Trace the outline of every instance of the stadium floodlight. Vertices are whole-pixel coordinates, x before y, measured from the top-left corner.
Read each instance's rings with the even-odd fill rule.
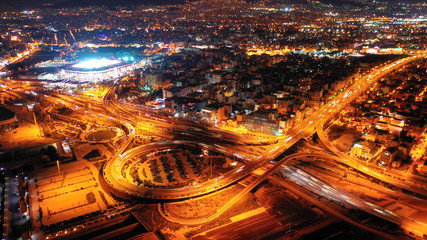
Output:
[[[72,68],[91,69],[96,69],[103,68],[109,66],[115,65],[120,63],[122,61],[117,60],[105,59],[92,59],[90,60],[81,62],[73,65]]]

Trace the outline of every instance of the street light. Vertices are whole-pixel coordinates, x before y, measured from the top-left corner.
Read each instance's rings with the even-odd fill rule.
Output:
[[[218,177],[215,178],[216,182],[215,193],[216,197],[216,201],[218,204],[218,194],[217,196],[218,185],[217,180],[218,182]]]
[[[60,169],[59,160],[56,161],[58,170],[58,175],[61,175]]]

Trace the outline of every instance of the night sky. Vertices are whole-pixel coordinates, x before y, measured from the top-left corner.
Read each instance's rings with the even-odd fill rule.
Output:
[[[101,4],[110,5],[136,5],[141,4],[141,5],[145,4],[154,5],[168,4],[170,3],[174,4],[185,3],[185,0],[125,0],[127,1],[119,0],[0,0],[0,6],[1,10],[28,10],[34,8],[42,7],[44,3],[45,4],[58,4],[58,6],[71,7],[75,7],[93,5],[103,5]]]
[[[119,0],[0,0],[0,10],[28,10],[34,8],[42,7],[44,3],[45,4],[61,4],[60,7],[76,7],[92,5],[103,5],[101,4],[110,5],[124,5],[122,4],[131,5],[145,4],[150,5],[173,4],[185,3],[185,0],[125,0],[127,1]],[[423,2],[423,0],[382,0],[386,1],[398,3],[402,3],[406,2],[408,3],[419,2]],[[351,2],[355,0],[340,0],[340,2]],[[289,3],[295,2],[292,0],[282,0]],[[329,0],[319,0],[322,1],[328,2],[332,2]],[[255,0],[249,0],[252,1],[257,1]]]
[[[41,1],[37,0],[33,1],[29,0],[0,0],[0,6],[2,9],[3,10],[12,10],[19,9],[17,10],[24,9],[29,9],[37,7],[40,7],[42,3],[55,3],[63,1],[64,0],[43,0]]]

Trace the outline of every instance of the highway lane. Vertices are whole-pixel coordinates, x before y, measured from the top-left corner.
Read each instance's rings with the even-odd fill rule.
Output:
[[[315,196],[307,191],[295,186],[288,181],[283,181],[283,178],[275,176],[269,176],[269,180],[273,182],[273,184],[277,184],[284,187],[290,191],[310,202],[329,214],[345,221],[361,229],[372,232],[386,239],[401,239],[395,236],[372,228],[364,225],[346,216],[339,210],[329,205],[322,202]]]
[[[289,229],[290,224],[296,225],[304,222],[304,218],[302,218],[295,213],[287,214],[283,214],[282,216],[272,215],[264,212],[240,221],[229,224],[217,229],[212,230],[208,232],[204,235],[199,235],[191,239],[196,240],[210,239],[217,240],[239,239],[243,240],[252,239],[268,239],[268,237],[279,232],[282,233],[281,236],[284,236]]]
[[[334,179],[334,183],[337,185],[342,183],[345,185],[349,184],[361,189],[367,189],[374,190],[375,192],[388,197],[392,195],[395,196],[399,195],[402,199],[404,194],[406,198],[407,197],[412,197],[401,192],[397,192],[387,187],[380,184],[375,183],[368,179],[362,176],[359,176],[359,173],[355,173],[352,176],[352,172],[338,171],[330,166],[327,170],[314,166],[308,166],[300,167],[304,170],[310,173],[315,174],[319,177],[324,178]],[[320,165],[317,162],[316,165]],[[420,202],[424,202],[420,200]]]
[[[410,219],[403,216],[400,216],[393,212],[377,205],[363,200],[339,188],[333,186],[326,181],[312,174],[294,166],[283,166],[280,171],[285,176],[294,182],[315,193],[320,196],[322,196],[347,206],[347,208],[355,208],[364,211],[381,218],[397,224],[409,231],[418,232],[420,235],[427,234],[427,224]]]
[[[343,169],[339,170],[331,164],[324,164],[328,162],[316,162],[315,164],[305,165],[303,166],[299,165],[303,170],[324,179],[332,179],[333,182],[332,185],[336,185],[342,183],[349,188],[357,188],[355,195],[364,194],[364,189],[368,189],[373,190],[383,196],[387,199],[393,202],[399,203],[403,203],[415,209],[419,209],[420,206],[424,206],[427,202],[427,200],[421,199],[410,194],[404,192],[399,188],[395,187],[391,188],[380,183],[372,182],[369,177],[361,176],[360,173],[353,171],[348,171],[348,169]],[[377,200],[378,196],[372,196]],[[335,160],[331,159],[335,164]],[[321,168],[317,167],[321,165]]]

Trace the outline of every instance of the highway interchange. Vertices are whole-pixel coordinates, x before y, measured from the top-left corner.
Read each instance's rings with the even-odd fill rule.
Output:
[[[379,69],[374,70],[370,74],[355,81],[352,85],[331,101],[324,105],[290,130],[286,135],[278,137],[277,143],[268,146],[268,150],[247,163],[242,169],[237,169],[233,171],[225,177],[218,181],[218,186],[225,186],[231,177],[236,180],[250,173],[267,162],[275,159],[290,147],[301,139],[310,137],[315,132],[328,120],[337,114],[348,104],[356,98],[377,80],[388,73],[412,61],[425,56],[421,55],[413,56],[394,62]],[[111,98],[115,90],[110,90],[104,99],[104,103],[111,112],[117,114],[122,123],[126,123],[127,119],[137,119],[140,121],[156,121],[145,117],[133,116],[125,116],[124,113],[131,114],[125,110],[116,102]],[[134,131],[131,126],[128,141],[117,151],[117,155],[109,161],[118,162],[122,162],[124,158],[118,157],[118,154],[132,156],[134,149],[129,150],[129,154],[123,152],[134,137]],[[194,194],[189,194],[185,196],[170,196],[170,198],[181,198],[194,196],[203,194],[216,189],[216,184],[212,183],[213,184],[205,186],[205,192],[200,189],[194,190]],[[170,124],[163,121],[158,124],[164,128],[171,129],[176,128],[180,129],[182,126],[177,127],[178,124]],[[228,135],[223,131],[217,130],[216,134],[220,136],[222,140],[227,139]],[[203,132],[195,131],[197,135],[203,134],[204,138],[210,135],[205,128]],[[239,142],[244,143],[243,139],[233,136],[229,140],[242,140]],[[189,130],[197,129],[194,123],[190,123]],[[109,167],[104,169],[107,175],[111,171]],[[115,102],[112,107],[109,104],[110,102]],[[350,166],[356,168],[354,164]],[[380,175],[375,175],[375,177],[380,177]],[[251,143],[246,142],[249,146]],[[139,187],[136,191],[140,191]],[[149,127],[156,127],[152,125]]]
[[[257,137],[242,136],[236,133],[197,123],[169,118],[165,116],[151,113],[132,106],[120,103],[117,98],[117,91],[121,79],[111,84],[103,99],[103,105],[93,99],[91,103],[93,107],[84,113],[86,114],[109,119],[122,125],[126,130],[126,139],[103,167],[103,174],[108,183],[117,190],[132,196],[159,199],[183,199],[209,193],[229,185],[241,179],[265,164],[275,160],[293,145],[302,139],[307,139],[316,132],[321,141],[335,156],[329,155],[324,157],[339,162],[380,180],[422,195],[427,196],[425,179],[415,175],[392,171],[386,173],[376,166],[372,166],[343,154],[330,143],[324,133],[324,126],[344,108],[382,77],[410,62],[427,56],[423,53],[388,63],[381,67],[372,69],[370,73],[356,80],[341,93],[315,111],[302,121],[291,129],[284,135],[273,139],[260,141]],[[121,167],[131,158],[148,152],[166,148],[174,148],[182,144],[199,145],[204,148],[231,154],[237,154],[246,160],[245,166],[234,169],[218,178],[209,180],[196,186],[191,186],[173,189],[146,189],[122,177],[120,173]],[[390,211],[364,201],[325,184],[322,180],[291,166],[284,168],[288,161],[305,155],[297,155],[284,156],[263,174],[212,215],[202,219],[181,219],[171,216],[159,204],[159,212],[168,220],[184,224],[198,224],[213,220],[226,211],[241,198],[266,178],[278,170],[289,177],[314,192],[326,194],[331,198],[395,223],[399,224],[417,233],[427,234],[427,228],[426,224],[401,217]],[[143,145],[134,148],[130,147],[135,137],[135,128],[138,124],[148,134],[157,135],[171,140],[170,141]],[[77,97],[41,92],[69,106],[85,106],[87,99],[82,100]],[[247,147],[259,144],[264,153],[250,151]],[[173,140],[174,135],[180,135],[183,140],[188,135],[195,141]],[[101,111],[102,107],[109,112]]]
[[[340,94],[314,112],[284,135],[279,137],[275,140],[271,140],[266,143],[272,143],[264,153],[248,160],[244,166],[233,170],[218,179],[208,181],[197,187],[185,188],[156,192],[150,192],[152,198],[175,199],[192,197],[208,193],[228,185],[240,179],[266,163],[275,159],[301,139],[310,137],[313,133],[317,132],[321,141],[330,151],[339,157],[329,157],[380,180],[414,192],[426,196],[425,185],[425,179],[415,176],[409,176],[410,181],[405,180],[409,177],[393,171],[385,173],[360,161],[354,159],[338,151],[327,139],[323,131],[323,126],[332,118],[367,89],[375,83],[378,79],[410,62],[426,56],[420,54],[389,63],[377,69],[373,69],[369,74],[357,80]],[[392,222],[400,224],[416,232],[425,234],[426,224],[415,221],[398,216],[394,213],[359,199],[353,199],[343,193],[335,192],[328,197],[350,204],[353,208],[357,208]],[[159,203],[159,211],[167,220],[184,224],[198,224],[211,221],[216,218],[227,210],[247,193],[295,156],[290,156],[280,160],[273,166],[222,207],[213,214],[207,217],[199,219],[180,219],[167,213],[163,206]],[[126,189],[127,193],[136,196],[142,195],[141,187],[120,178],[119,170],[123,163],[123,158],[114,157],[104,166],[104,174],[107,179],[114,178],[115,183],[109,182],[118,189]],[[120,112],[120,116],[125,116],[131,112],[122,108],[112,96],[113,90],[105,96],[110,96],[110,100],[116,109],[110,112],[116,113]],[[144,148],[136,148],[122,154],[132,157],[137,153],[141,153]],[[337,191],[330,186],[325,190],[324,184],[314,191],[332,192]],[[183,130],[182,125],[168,124],[168,128],[175,128],[178,133]],[[183,129],[193,131],[198,128],[191,124]],[[227,133],[222,132],[217,133],[222,139],[226,139]],[[245,146],[232,147],[227,146],[232,152]],[[288,168],[286,172],[295,172],[294,168]],[[202,132],[195,130],[196,136]],[[115,171],[112,166],[120,166]],[[233,135],[230,140],[236,139]],[[133,138],[130,134],[129,139]],[[251,143],[246,142],[249,146]]]

